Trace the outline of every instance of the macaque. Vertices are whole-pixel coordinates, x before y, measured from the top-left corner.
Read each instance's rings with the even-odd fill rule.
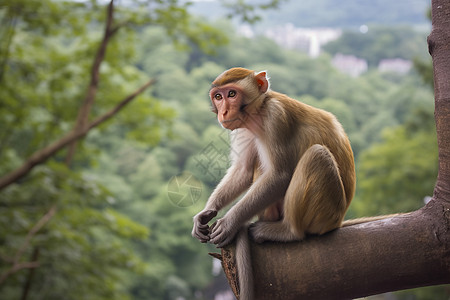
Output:
[[[322,235],[341,226],[355,190],[355,173],[353,153],[347,136],[338,120],[330,113],[313,107],[271,90],[269,81],[265,72],[257,72],[242,68],[232,68],[219,75],[213,82],[209,95],[212,103],[212,109],[222,127],[231,130],[231,156],[232,164],[224,177],[211,195],[204,209],[194,217],[193,236],[203,242],[211,242],[220,248],[230,243],[236,238],[236,255],[240,287],[240,300],[253,299],[253,288],[248,237],[259,243],[266,241],[288,242],[303,240],[307,234]],[[221,210],[245,192],[244,196],[211,226],[207,225]],[[258,221],[249,225],[251,219],[258,216]]]

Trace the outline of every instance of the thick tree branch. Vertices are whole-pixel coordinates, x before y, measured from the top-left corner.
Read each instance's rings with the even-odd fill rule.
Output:
[[[251,250],[255,287],[256,299],[351,299],[391,291],[431,285],[450,283],[450,2],[446,0],[432,0],[432,20],[433,28],[428,40],[430,52],[433,60],[435,86],[435,114],[439,153],[439,170],[433,198],[425,207],[412,213],[378,221],[342,228],[319,237],[308,237],[305,241],[296,243],[276,243],[252,244]],[[222,250],[222,263],[228,279],[237,297],[239,290],[235,263],[234,244]]]
[[[118,105],[111,110],[94,120],[86,127],[78,131],[72,131],[57,141],[40,150],[37,151],[30,156],[22,166],[0,178],[0,190],[4,188],[10,184],[15,182],[27,174],[37,165],[42,163],[62,149],[71,143],[85,136],[90,130],[111,118],[121,110],[137,96],[154,83],[154,80],[152,79],[118,103]]]
[[[426,208],[410,214],[374,222],[342,228],[319,237],[308,237],[305,241],[296,243],[275,243],[251,244],[251,250],[255,287],[255,300],[273,299],[352,299],[397,290],[446,283],[450,283],[450,210],[433,200]],[[233,246],[222,249],[223,266],[233,290],[239,290],[237,279]]]

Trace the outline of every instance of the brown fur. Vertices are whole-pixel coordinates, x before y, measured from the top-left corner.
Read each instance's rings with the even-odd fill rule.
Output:
[[[204,242],[209,241],[221,247],[231,242],[237,233],[238,269],[242,300],[253,299],[252,278],[248,240],[241,228],[247,228],[245,224],[255,216],[259,216],[259,221],[249,226],[249,233],[255,241],[262,242],[266,240],[283,242],[301,240],[308,234],[323,234],[341,226],[346,211],[352,199],[355,188],[355,173],[353,155],[349,141],[341,125],[332,114],[302,103],[287,96],[270,90],[268,81],[264,72],[258,73],[240,68],[234,68],[223,73],[214,81],[210,94],[213,106],[223,127],[232,130],[232,165],[225,176],[210,197],[204,210],[194,217],[193,236]],[[244,196],[220,219],[215,222],[210,229],[207,225],[213,214],[229,204],[245,191]]]
[[[254,71],[242,68],[234,68],[227,71],[226,71],[217,77],[212,83],[213,86],[221,86],[244,79],[250,75],[254,74]]]

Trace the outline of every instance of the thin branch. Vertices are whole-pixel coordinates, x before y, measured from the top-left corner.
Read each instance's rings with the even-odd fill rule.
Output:
[[[23,269],[35,268],[39,266],[39,262],[35,261],[27,262],[20,262],[20,260],[27,248],[29,247],[31,239],[44,227],[53,216],[56,211],[56,205],[53,205],[47,213],[43,216],[41,218],[31,229],[26,236],[25,240],[20,248],[17,252],[12,261],[12,265],[7,271],[0,275],[0,285],[10,276],[15,273]]]
[[[14,259],[15,262],[18,262],[25,251],[28,247],[30,243],[31,240],[42,227],[52,218],[56,211],[56,205],[53,205],[50,209],[33,227],[28,233],[26,237],[24,242],[19,250],[18,250]]]
[[[155,83],[154,79],[149,80],[149,81],[134,92],[125,98],[115,107],[103,115],[92,121],[88,127],[88,131],[89,130],[99,125],[105,121],[109,119],[116,114],[122,109],[137,96],[147,89],[149,87]]]
[[[36,268],[30,268],[23,288],[22,293],[21,300],[25,300],[27,299],[30,292]],[[38,247],[35,247],[32,253],[30,260],[31,261],[33,262],[38,261],[39,254],[40,252]]]
[[[82,131],[88,124],[89,115],[91,111],[98,90],[98,86],[100,79],[100,66],[104,60],[108,44],[112,36],[117,33],[119,27],[112,28],[114,16],[114,5],[113,0],[111,0],[108,6],[106,24],[103,37],[94,59],[91,69],[90,81],[83,104],[80,108],[75,125],[74,131]],[[71,144],[67,153],[65,161],[68,166],[71,162],[75,152],[77,143],[74,140]]]
[[[92,129],[96,127],[116,114],[121,110],[137,96],[156,81],[152,79],[118,103],[118,105],[110,111],[99,117],[92,122],[85,128],[81,130],[69,132],[66,136],[42,149],[35,152],[28,158],[22,166],[0,178],[0,190],[15,182],[26,175],[37,165],[42,163],[59,151],[71,143],[83,137]]]
[[[40,265],[39,262],[26,262],[22,263],[14,264],[9,270],[4,273],[0,275],[0,285],[2,285],[5,280],[10,276],[15,273],[23,269],[37,268]]]

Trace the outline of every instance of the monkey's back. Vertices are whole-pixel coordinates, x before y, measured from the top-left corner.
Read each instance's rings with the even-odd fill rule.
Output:
[[[326,111],[306,104],[280,93],[269,91],[270,98],[267,104],[267,111],[268,119],[277,119],[275,124],[281,124],[291,132],[291,135],[286,138],[291,147],[295,147],[298,154],[296,160],[299,160],[305,151],[314,144],[319,144],[327,147],[333,155],[338,164],[345,191],[347,203],[347,208],[354,194],[356,179],[353,154],[349,140],[342,126],[335,116],[331,113]]]

